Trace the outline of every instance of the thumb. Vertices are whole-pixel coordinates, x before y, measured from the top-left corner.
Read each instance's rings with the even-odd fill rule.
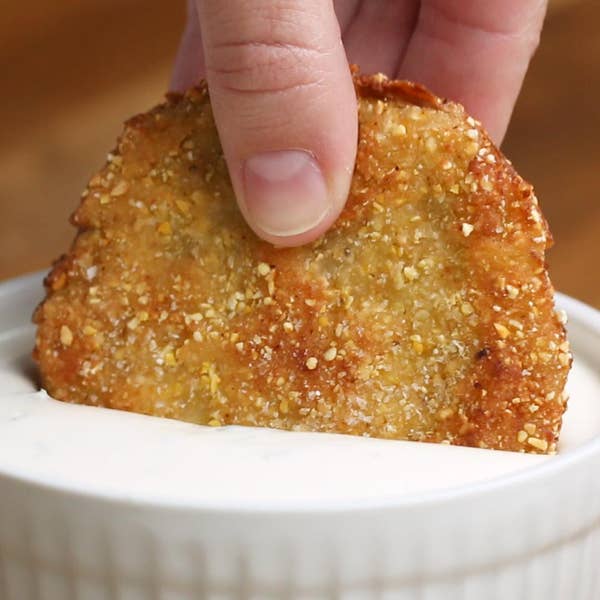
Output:
[[[357,118],[355,94],[332,2],[320,0],[197,0],[208,84],[216,123],[240,208],[248,223],[259,236],[277,245],[292,246],[312,241],[329,227],[343,208],[348,192],[355,159],[357,139]]]

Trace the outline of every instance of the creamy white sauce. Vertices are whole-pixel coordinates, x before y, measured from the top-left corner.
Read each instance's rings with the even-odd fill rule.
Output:
[[[449,488],[491,479],[555,459],[544,456],[326,434],[298,433],[239,427],[211,428],[106,409],[61,403],[36,390],[27,353],[32,344],[32,329],[22,328],[0,336],[0,473],[93,493],[108,494],[123,497],[218,506],[294,506],[351,504]],[[600,433],[600,375],[578,357],[569,380],[570,402],[564,424],[559,454],[567,453]]]

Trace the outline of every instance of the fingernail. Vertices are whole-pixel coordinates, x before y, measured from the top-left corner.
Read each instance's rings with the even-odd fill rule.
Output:
[[[299,150],[286,150],[259,154],[248,159],[244,165],[244,203],[248,218],[255,227],[270,235],[285,237],[301,234],[314,228],[323,220],[332,208],[324,177],[315,159],[307,152]]]

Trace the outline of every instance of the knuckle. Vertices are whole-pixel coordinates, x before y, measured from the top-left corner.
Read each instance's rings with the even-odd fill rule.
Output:
[[[213,83],[228,89],[244,93],[288,91],[318,83],[328,58],[335,49],[322,33],[322,23],[312,4],[288,0],[254,0],[251,11],[243,0],[239,0],[245,10],[223,9],[227,2],[223,2],[218,15],[212,15],[211,29],[218,28],[218,33],[209,41],[206,59],[207,72]]]
[[[318,84],[320,79],[318,66],[323,54],[318,50],[291,43],[264,41],[249,41],[247,42],[223,44],[213,48],[207,60],[207,70],[216,84],[232,91],[251,93],[283,92]]]

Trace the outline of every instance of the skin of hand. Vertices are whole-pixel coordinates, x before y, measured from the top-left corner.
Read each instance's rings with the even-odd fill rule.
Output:
[[[183,91],[203,78],[207,79],[215,118],[240,210],[253,230],[264,239],[278,246],[297,246],[314,240],[328,229],[342,210],[348,193],[356,154],[357,132],[356,100],[348,63],[357,63],[364,73],[382,72],[389,76],[423,83],[438,95],[462,103],[470,114],[481,120],[495,142],[501,143],[530,61],[538,45],[548,0],[189,0],[187,25],[179,48],[171,88]]]

